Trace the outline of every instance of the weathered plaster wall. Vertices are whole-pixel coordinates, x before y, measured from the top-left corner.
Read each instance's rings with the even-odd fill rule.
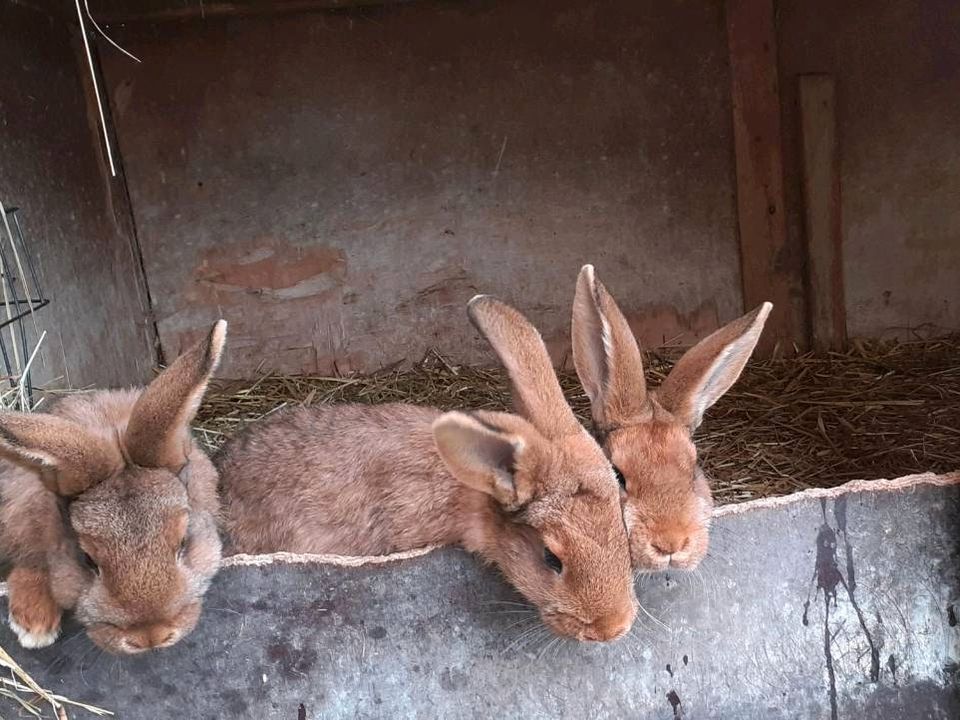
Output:
[[[698,337],[742,312],[735,222],[728,74],[722,6],[716,2],[653,3],[525,0],[521,2],[419,2],[377,9],[114,25],[110,32],[144,61],[139,66],[104,46],[102,52],[164,350],[170,356],[221,313],[232,322],[224,375],[250,375],[259,367],[289,372],[369,371],[398,360],[418,360],[430,346],[461,360],[491,362],[491,355],[465,319],[465,302],[476,292],[495,293],[520,305],[542,329],[558,360],[565,355],[574,278],[582,262],[592,262],[627,310],[647,345]]]
[[[73,386],[130,384],[146,379],[155,360],[145,326],[145,302],[138,284],[137,265],[131,246],[129,230],[110,184],[88,104],[76,40],[64,18],[46,12],[57,9],[48,1],[37,6],[0,2],[0,26],[4,30],[0,53],[0,157],[0,198],[7,205],[21,207],[21,217],[50,305],[36,314],[37,326],[48,333],[35,366],[35,383]],[[31,347],[35,337],[34,323],[29,323]]]

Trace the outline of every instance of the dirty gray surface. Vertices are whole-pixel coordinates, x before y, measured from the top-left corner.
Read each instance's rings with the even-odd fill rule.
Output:
[[[505,584],[467,555],[452,549],[400,564],[357,569],[286,565],[225,568],[215,582],[199,629],[177,646],[145,657],[118,659],[98,653],[81,634],[41,651],[14,651],[18,660],[46,686],[70,696],[109,706],[123,718],[253,718],[262,719],[439,717],[450,718],[799,718],[946,719],[960,716],[957,676],[960,657],[960,575],[956,544],[960,527],[960,486],[919,486],[911,491],[855,493],[835,499],[806,498],[778,508],[756,509],[718,519],[711,556],[697,575],[653,575],[640,584],[642,602],[670,631],[646,617],[629,637],[610,647],[554,642],[544,633],[523,634],[534,625]],[[4,627],[0,644],[14,650],[16,641]]]

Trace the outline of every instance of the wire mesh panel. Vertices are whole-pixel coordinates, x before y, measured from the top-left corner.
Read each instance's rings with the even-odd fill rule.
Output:
[[[33,387],[31,379],[31,365],[42,338],[34,316],[37,311],[49,304],[41,286],[35,263],[25,236],[18,207],[2,207],[3,224],[0,228],[0,305],[0,355],[3,363],[4,377],[11,390],[17,390],[21,409],[33,408]],[[30,320],[34,322],[37,338],[33,348],[28,343],[28,334],[26,324]]]

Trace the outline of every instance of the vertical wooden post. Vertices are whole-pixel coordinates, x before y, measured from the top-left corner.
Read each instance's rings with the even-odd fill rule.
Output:
[[[846,343],[846,325],[842,257],[842,238],[839,160],[835,106],[835,81],[830,75],[803,75],[799,79],[800,128],[802,152],[804,218],[807,263],[808,310],[811,322],[812,341],[817,350],[839,349]]]
[[[795,326],[790,294],[791,276],[785,260],[787,243],[781,142],[780,101],[773,8],[773,0],[726,0],[726,14],[732,85],[732,101],[736,164],[738,216],[744,305],[748,309],[770,300],[775,306],[758,345],[758,354],[769,354],[778,344],[785,349],[806,344],[802,328]]]

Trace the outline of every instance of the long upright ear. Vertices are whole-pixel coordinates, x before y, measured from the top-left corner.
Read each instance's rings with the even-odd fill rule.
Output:
[[[645,406],[647,398],[642,356],[628,322],[612,297],[596,276],[592,265],[585,265],[579,273],[573,307],[571,332],[574,364],[583,387],[591,402],[593,420],[600,429],[611,429],[640,414]]]
[[[177,472],[186,462],[186,455],[191,447],[189,426],[197,411],[210,378],[218,363],[224,346],[227,322],[219,319],[206,338],[193,346],[179,357],[150,384],[137,401],[133,409],[124,438],[124,443],[131,460],[144,467],[163,467]]]
[[[37,471],[48,490],[65,497],[72,497],[80,494],[123,468],[124,462],[118,447],[105,438],[89,432],[72,421],[52,415],[5,412],[0,415],[0,456],[18,465]]]
[[[489,296],[478,295],[468,303],[468,315],[473,323],[491,345],[506,369],[511,381],[513,401],[517,411],[548,439],[579,433],[583,430],[566,401],[558,381],[545,345],[538,331],[515,309]]]
[[[507,508],[514,508],[520,503],[514,476],[515,467],[525,446],[523,439],[518,436],[497,431],[488,427],[469,416],[458,412],[447,412],[434,422],[432,428],[435,444],[444,463],[457,480],[469,487],[492,496],[498,503]]]
[[[706,410],[714,404],[737,380],[746,364],[759,338],[766,320],[773,306],[768,301],[751,312],[719,329],[700,342],[684,354],[664,381],[657,393],[659,403],[692,430],[698,427]]]

